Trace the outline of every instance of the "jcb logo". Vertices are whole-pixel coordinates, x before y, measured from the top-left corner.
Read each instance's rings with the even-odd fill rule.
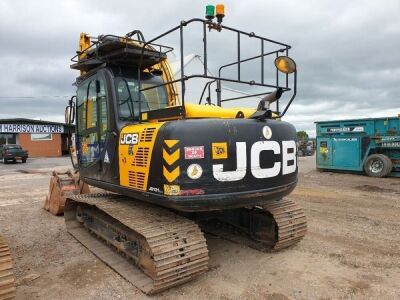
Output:
[[[250,159],[251,164],[250,168],[252,175],[256,178],[270,178],[279,175],[282,169],[282,175],[290,174],[296,171],[297,164],[296,159],[296,145],[295,141],[292,140],[288,141],[282,141],[282,147],[277,141],[260,141],[253,144],[251,148]],[[242,179],[245,177],[247,170],[247,157],[246,142],[236,142],[237,163],[237,167],[235,171],[223,171],[223,164],[213,164],[213,177],[219,181],[237,181]],[[264,151],[271,151],[276,155],[282,154],[282,161],[276,161],[272,167],[266,168],[261,168],[260,163],[260,154]],[[290,166],[288,162],[294,162],[290,164]]]
[[[139,137],[138,133],[129,133],[125,134],[122,134],[120,140],[120,144],[123,145],[134,145],[138,144],[138,137]]]
[[[212,143],[212,158],[215,159],[225,159],[228,157],[227,154],[227,143],[225,142],[221,142],[223,143]]]

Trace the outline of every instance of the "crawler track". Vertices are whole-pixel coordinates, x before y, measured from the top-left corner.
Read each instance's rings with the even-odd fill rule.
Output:
[[[301,207],[291,200],[283,200],[266,202],[259,206],[242,208],[224,211],[216,214],[204,217],[205,221],[200,221],[202,228],[205,232],[213,234],[225,239],[254,248],[261,251],[278,251],[291,246],[297,243],[303,238],[307,231],[307,224],[305,214]],[[217,223],[210,222],[206,220],[217,220]]]
[[[14,299],[16,295],[15,279],[14,279],[12,259],[10,251],[8,246],[2,236],[0,236],[0,300]]]
[[[289,247],[294,244],[298,242],[303,238],[307,231],[307,223],[305,214],[301,207],[294,202],[290,200],[282,200],[278,201],[275,201],[262,205],[262,209],[269,212],[273,217],[276,223],[277,237],[276,241],[271,250],[277,251]]]
[[[102,193],[71,196],[67,199],[65,210],[65,218],[67,229],[76,239],[122,276],[147,294],[153,294],[188,281],[207,271],[209,256],[205,238],[196,223],[165,209],[114,194]]]

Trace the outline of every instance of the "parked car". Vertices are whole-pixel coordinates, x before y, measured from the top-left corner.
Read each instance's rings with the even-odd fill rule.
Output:
[[[22,163],[26,163],[26,162],[28,158],[28,151],[24,150],[20,145],[7,144],[9,145],[0,145],[0,160],[5,164],[9,161],[17,162],[16,161],[20,159]]]

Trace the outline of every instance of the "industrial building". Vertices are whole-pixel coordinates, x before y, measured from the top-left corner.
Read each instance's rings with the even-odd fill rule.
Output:
[[[22,118],[15,118],[13,119],[0,119],[0,144],[17,144],[29,152],[29,157],[58,157],[68,153],[68,137],[70,133],[74,132],[74,126],[62,123],[28,119]]]

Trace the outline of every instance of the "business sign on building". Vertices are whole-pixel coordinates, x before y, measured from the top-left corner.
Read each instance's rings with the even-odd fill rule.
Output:
[[[61,125],[51,125],[23,124],[0,124],[0,133],[48,133],[52,134],[57,133],[63,133],[65,128]]]

